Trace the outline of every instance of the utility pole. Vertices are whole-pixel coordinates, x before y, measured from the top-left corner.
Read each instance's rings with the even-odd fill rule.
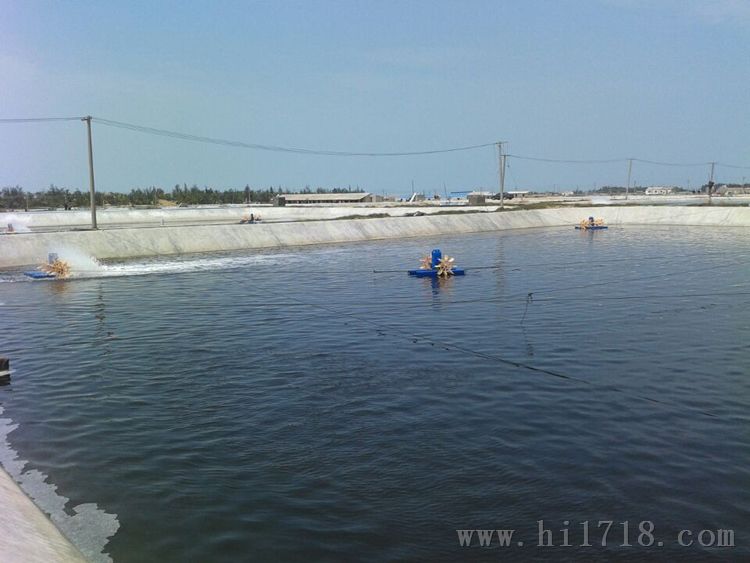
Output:
[[[707,187],[709,204],[710,205],[712,201],[712,194],[714,183],[714,176],[715,162],[711,162],[710,175],[708,185]]]
[[[626,195],[625,199],[628,200],[629,195],[629,191],[631,179],[632,166],[633,160],[632,158],[628,160],[628,172],[626,190]]]
[[[96,230],[97,228],[96,206],[95,195],[95,184],[94,175],[93,156],[92,139],[91,124],[92,116],[89,115],[81,119],[87,123],[88,143],[89,174],[90,184],[90,197],[91,215],[92,229]]]
[[[496,143],[498,150],[498,171],[499,175],[500,199],[500,209],[504,209],[504,195],[505,173],[506,155],[504,154],[503,147],[504,142],[498,142]]]

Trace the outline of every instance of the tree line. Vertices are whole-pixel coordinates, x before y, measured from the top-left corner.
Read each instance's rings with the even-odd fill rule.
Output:
[[[138,188],[131,189],[129,193],[113,192],[96,192],[96,206],[145,206],[158,205],[167,202],[178,205],[271,203],[274,197],[283,193],[299,193],[281,188],[254,189],[247,185],[242,189],[216,189],[208,187],[200,188],[195,184],[190,187],[185,184],[176,184],[172,190],[168,191],[158,187]],[[32,192],[18,186],[0,188],[0,208],[8,210],[13,209],[66,209],[90,207],[90,196],[88,191],[75,190],[51,185],[47,190]],[[314,190],[308,186],[298,192],[305,193],[360,193],[364,191],[358,187],[337,188],[329,189],[319,187]]]

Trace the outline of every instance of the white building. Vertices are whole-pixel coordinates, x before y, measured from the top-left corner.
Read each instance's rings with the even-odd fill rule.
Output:
[[[287,204],[344,204],[363,203],[377,201],[382,201],[382,196],[376,196],[367,192],[348,192],[344,193],[307,193],[285,194],[280,194],[279,197],[284,199]]]
[[[745,195],[750,194],[750,186],[745,185],[741,186],[734,186],[720,185],[715,190],[716,195],[731,196]]]
[[[672,187],[660,186],[652,186],[645,189],[645,195],[667,195],[672,194],[674,190]]]

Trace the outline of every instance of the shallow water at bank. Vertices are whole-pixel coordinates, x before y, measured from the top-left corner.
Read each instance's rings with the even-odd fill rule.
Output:
[[[13,360],[13,384],[0,388],[2,415],[18,427],[7,436],[10,446],[75,505],[92,503],[117,518],[120,528],[105,548],[117,561],[473,560],[578,557],[664,559],[747,558],[750,517],[750,448],[748,437],[750,334],[748,264],[750,237],[745,229],[627,228],[583,234],[566,228],[254,252],[108,263],[80,280],[31,283],[8,271],[0,288],[3,350]],[[536,552],[537,521],[543,519],[561,544],[560,528],[569,521],[571,543],[581,546],[581,521],[591,521],[591,544],[601,542],[598,520],[630,521],[632,547],[622,547],[622,525],[608,547],[568,547]],[[436,284],[404,275],[435,245],[469,269],[467,276]],[[515,528],[523,548],[460,548],[456,529]],[[679,530],[735,529],[737,548],[706,550],[675,545]],[[638,547],[638,522],[652,520],[660,549]]]

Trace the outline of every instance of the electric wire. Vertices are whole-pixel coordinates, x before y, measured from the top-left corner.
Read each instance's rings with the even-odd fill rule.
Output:
[[[489,266],[461,266],[466,271],[504,270],[508,272],[520,272],[527,268],[566,268],[570,266],[584,265],[595,267],[612,262],[620,263],[629,262],[640,262],[654,260],[663,260],[664,256],[643,256],[630,258],[599,258],[593,266],[591,260],[577,260],[565,262],[537,262],[529,264],[497,264]],[[323,270],[313,271],[301,269],[274,268],[274,274],[304,274],[310,276],[325,276],[332,275],[339,276],[347,274],[405,274],[409,268],[387,270],[371,270],[367,269],[357,270],[348,269],[344,270]],[[693,254],[682,254],[679,258],[688,258],[712,256],[719,256],[724,254],[719,252],[709,253],[702,253],[698,252]],[[81,269],[76,268],[76,273],[94,274],[101,273],[101,270]],[[243,267],[246,264],[229,264],[224,270],[228,271]],[[152,252],[150,247],[136,243],[131,243],[145,252]],[[203,271],[199,268],[192,270],[180,270],[179,273],[193,273]],[[132,274],[126,272],[116,277],[124,277]],[[112,273],[100,277],[115,277]],[[104,264],[105,269],[111,265]],[[152,273],[158,274],[162,272],[156,271]],[[184,264],[190,264],[187,260]]]
[[[464,304],[482,302],[487,302],[500,303],[517,301],[520,299],[528,300],[531,296],[531,302],[536,301],[538,294],[545,294],[577,290],[583,290],[595,287],[609,286],[613,286],[625,283],[633,283],[658,279],[665,279],[671,276],[691,274],[695,272],[712,271],[718,269],[737,265],[735,262],[721,265],[714,265],[703,268],[695,268],[688,270],[670,272],[632,278],[620,278],[616,280],[608,280],[566,287],[541,289],[530,291],[509,296],[502,296],[460,300],[451,301],[451,304]]]
[[[326,305],[321,304],[290,297],[291,299],[325,311],[340,317],[350,318],[359,322],[373,326],[383,334],[396,334],[406,338],[424,341],[441,347],[477,357],[560,379],[587,385],[593,387],[601,387],[596,382],[583,378],[519,361],[506,358],[495,354],[491,354],[449,342],[437,339],[431,336],[417,333],[412,333],[391,325],[385,325],[350,312],[338,310]],[[607,389],[629,397],[661,405],[684,410],[713,418],[717,418],[716,414],[700,409],[694,409],[679,403],[675,403],[633,393],[624,388],[607,386]]]
[[[570,164],[602,164],[635,162],[660,166],[675,167],[696,167],[713,165],[730,168],[745,169],[750,169],[750,166],[739,165],[708,161],[704,162],[671,162],[637,158],[628,158],[622,157],[606,159],[570,159],[548,158],[514,154],[507,154],[506,157],[522,160],[551,163]]]
[[[745,296],[750,295],[750,291],[738,291],[734,292],[689,293],[669,294],[651,294],[635,295],[613,296],[577,297],[548,297],[534,298],[532,302],[551,302],[562,301],[566,302],[581,301],[625,301],[634,300],[643,301],[651,299],[657,300],[674,299],[701,298],[723,297],[736,296]]]
[[[346,317],[375,327],[381,332],[423,341],[451,350],[537,373],[594,387],[599,386],[596,382],[583,378],[516,360],[511,359],[495,354],[491,354],[435,338],[429,335],[411,332],[387,324],[383,324],[347,311],[342,311],[326,305],[292,297],[287,298],[301,306],[316,308],[341,317]],[[707,416],[716,418],[716,414],[700,409],[686,408],[684,405],[634,393],[624,388],[607,386],[607,388],[629,397],[668,407],[686,409]],[[681,297],[711,296],[722,295],[748,295],[750,292],[722,292],[710,294],[685,294]],[[643,299],[645,296],[611,296],[602,299]],[[635,280],[647,280],[656,276],[643,276]],[[588,286],[576,286],[572,288],[561,288],[561,290],[584,288]],[[654,295],[649,298],[664,298],[664,295]],[[717,268],[713,267],[690,271],[699,271]],[[669,275],[674,275],[687,272],[670,272]],[[655,277],[664,277],[668,274],[661,274]],[[551,298],[555,300],[565,300],[565,298]],[[541,301],[549,301],[549,298],[542,298]],[[493,299],[486,299],[483,301],[493,301]],[[460,300],[452,303],[460,303]],[[589,284],[591,286],[600,284]]]
[[[577,164],[602,164],[622,162],[628,162],[627,158],[596,159],[590,160],[562,159],[547,158],[521,155],[515,154],[507,154],[506,157],[524,160],[541,162],[554,163]]]
[[[690,167],[707,166],[712,164],[711,162],[689,163],[681,163],[665,162],[649,160],[645,159],[633,158],[633,162],[645,163],[659,166],[676,167]]]
[[[461,267],[465,270],[480,270],[507,269],[508,271],[532,267],[561,267],[577,265],[589,265],[596,267],[601,264],[613,262],[620,263],[634,261],[663,260],[665,256],[655,255],[650,256],[617,258],[609,258],[597,259],[594,264],[590,259],[582,260],[561,262],[557,261],[553,262],[540,262],[536,263],[508,265],[504,264],[499,264],[484,266],[473,266]],[[724,256],[726,253],[716,252],[711,253],[701,252],[695,253],[681,254],[679,258],[705,257],[710,256]],[[377,270],[372,270],[372,273],[403,273],[407,268],[401,269]]]
[[[548,297],[534,298],[533,303],[556,302],[578,302],[589,301],[593,302],[606,301],[628,301],[633,300],[640,301],[674,299],[725,297],[750,296],[750,290],[747,291],[740,291],[701,293],[689,293],[651,294],[612,296],[560,297]],[[242,307],[260,308],[267,307],[299,307],[301,303],[291,303],[284,301],[274,302],[270,301],[259,303],[242,303]],[[55,284],[61,281],[70,282],[80,280],[104,279],[128,277],[139,277],[146,274],[132,274],[125,273],[102,276],[82,278],[69,278],[65,280],[54,280]],[[31,303],[15,303],[11,304],[0,304],[0,309],[37,309],[38,305]],[[497,303],[498,299],[488,298],[469,301],[465,300],[447,301],[440,304],[448,306],[458,304],[481,302],[492,302]],[[526,303],[526,297],[517,296],[503,299],[502,303]],[[216,305],[209,303],[194,303],[190,306],[197,309],[210,309]],[[63,308],[85,308],[85,306],[74,304],[58,304]],[[411,304],[421,307],[425,305],[421,302],[417,303],[410,299]],[[360,309],[360,311],[379,311],[379,309]],[[388,299],[387,304],[395,304],[394,300]],[[148,274],[162,274],[165,272],[152,272]],[[39,283],[38,280],[30,280],[29,283]],[[410,302],[398,303],[399,307]],[[190,273],[182,271],[173,273]]]
[[[41,117],[39,118],[0,118],[0,123],[6,123],[10,124],[15,123],[26,123],[45,122],[68,121],[81,121],[84,117]]]
[[[546,294],[587,289],[604,286],[614,286],[625,283],[634,283],[659,279],[665,279],[677,275],[686,275],[699,272],[709,271],[736,266],[742,262],[734,261],[723,264],[715,264],[702,268],[692,268],[688,270],[673,271],[645,276],[600,281],[570,286],[545,288],[510,295],[490,297],[485,296],[477,298],[453,300],[447,303],[451,305],[455,304],[484,303],[490,302],[494,303],[515,302],[519,300],[525,300],[532,295],[535,302],[537,294]],[[408,305],[414,299],[410,298],[397,300]],[[395,302],[395,298],[389,298],[389,302]]]
[[[323,156],[358,157],[393,157],[430,155],[473,150],[497,146],[499,142],[493,142],[431,150],[392,152],[359,152],[301,148],[237,141],[190,134],[98,117],[91,117],[91,121],[105,126],[125,129],[137,132],[189,141],[213,144],[258,150]],[[571,159],[549,158],[509,153],[505,157],[540,162],[570,164],[597,164],[620,163],[631,161],[661,166],[680,167],[690,167],[712,165],[740,169],[750,169],[750,166],[708,161],[709,162],[678,163],[629,157],[623,157],[603,159]],[[88,118],[83,116],[70,117],[1,118],[0,124],[66,121],[80,121]]]
[[[356,152],[312,149],[261,144],[215,138],[184,133],[94,117],[92,121],[99,124],[153,135],[174,138],[182,140],[258,150],[321,156],[362,157],[392,157],[430,155],[473,150],[493,146],[497,143],[488,143],[473,145],[421,151],[389,152]]]

